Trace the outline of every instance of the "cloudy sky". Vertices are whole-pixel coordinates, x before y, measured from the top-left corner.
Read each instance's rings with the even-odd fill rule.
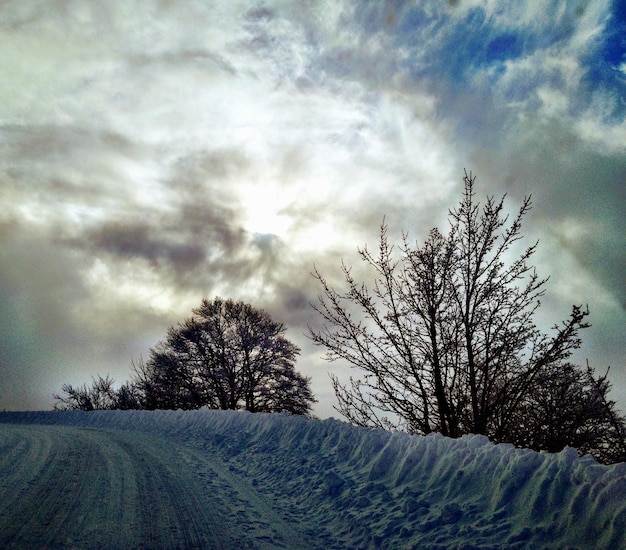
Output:
[[[546,329],[568,316],[573,303],[590,305],[592,326],[576,359],[611,371],[615,397],[626,410],[626,309],[624,224],[626,169],[626,6],[621,0],[435,1],[157,0],[10,0],[0,3],[0,409],[50,408],[62,383],[83,384],[96,372],[127,380],[131,360],[141,357],[207,296],[234,297],[264,308],[288,326],[287,336],[303,348],[298,370],[312,377],[320,417],[332,414],[333,395],[321,349],[312,347],[304,333],[319,320],[309,305],[320,291],[310,273],[314,264],[332,281],[341,282],[340,260],[357,265],[356,246],[375,245],[379,223],[385,215],[394,240],[405,230],[417,241],[435,224],[445,230],[446,212],[460,200],[464,167],[478,175],[478,196],[507,194],[507,206],[514,212],[525,195],[533,195],[534,207],[523,231],[529,240],[541,239],[535,261],[539,274],[551,276],[540,318]]]

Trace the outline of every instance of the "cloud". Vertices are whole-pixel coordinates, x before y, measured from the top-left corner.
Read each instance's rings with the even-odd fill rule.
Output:
[[[412,239],[422,240],[431,227],[445,228],[446,210],[458,201],[463,167],[477,174],[480,195],[508,193],[511,210],[529,192],[536,198],[527,237],[541,239],[540,273],[553,274],[550,323],[566,316],[571,303],[586,302],[599,318],[589,337],[594,359],[622,366],[624,345],[613,328],[624,324],[623,248],[622,229],[625,132],[623,14],[610,2],[499,3],[475,0],[416,2],[186,2],[115,0],[107,3],[10,1],[0,4],[0,211],[3,263],[1,285],[8,322],[3,331],[12,348],[3,352],[5,387],[18,387],[44,371],[30,402],[46,403],[63,381],[83,383],[94,373],[111,371],[123,379],[133,356],[143,353],[204,298],[218,294],[252,302],[284,321],[303,352],[302,368],[324,395],[330,393],[324,364],[303,334],[315,318],[308,305],[319,291],[310,273],[314,263],[332,282],[341,282],[340,259],[357,264],[356,246],[375,245],[379,226],[385,215],[392,238],[407,229]],[[27,402],[15,393],[3,398],[0,385],[0,404],[12,407]]]
[[[108,252],[122,258],[142,258],[156,266],[162,261],[172,264],[176,268],[184,271],[192,270],[207,258],[204,249],[199,245],[180,243],[172,243],[162,238],[158,238],[151,233],[157,234],[147,224],[139,223],[125,226],[114,223],[107,223],[84,235],[88,246]]]

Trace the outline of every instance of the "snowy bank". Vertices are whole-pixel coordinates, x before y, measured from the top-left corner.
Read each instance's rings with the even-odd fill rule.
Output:
[[[579,458],[572,448],[553,455],[493,444],[482,436],[467,436],[454,440],[435,434],[424,437],[359,428],[336,420],[314,420],[292,416],[202,410],[198,411],[129,411],[0,413],[0,423],[58,425],[122,432],[138,432],[180,444],[226,465],[227,471],[245,482],[278,513],[282,513],[305,534],[312,548],[545,548],[626,548],[626,464],[602,466],[590,457]]]

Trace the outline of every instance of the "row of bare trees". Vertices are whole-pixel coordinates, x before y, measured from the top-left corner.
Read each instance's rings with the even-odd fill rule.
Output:
[[[281,323],[273,321],[269,314],[246,303],[216,298],[203,301],[199,308],[192,310],[194,315],[168,330],[166,339],[150,350],[148,359],[133,363],[133,376],[131,381],[116,389],[110,377],[97,376],[89,386],[73,387],[68,384],[62,385],[62,395],[55,395],[57,409],[195,409],[205,406],[216,409],[243,409],[253,412],[286,412],[308,416],[315,399],[310,388],[310,380],[295,371],[295,362],[300,350],[283,335],[287,328]]]
[[[359,248],[360,257],[374,274],[373,286],[355,280],[349,267],[342,265],[347,288],[343,293],[333,288],[317,269],[314,274],[324,291],[315,307],[325,321],[323,329],[309,332],[313,341],[327,349],[326,359],[346,361],[358,374],[346,381],[330,375],[338,402],[337,410],[353,424],[427,434],[434,431],[454,438],[467,433],[485,434],[497,442],[508,442],[538,450],[557,451],[567,445],[607,462],[626,461],[626,426],[608,396],[610,385],[606,375],[597,377],[591,368],[573,365],[568,360],[580,343],[579,331],[587,327],[588,310],[574,305],[569,318],[547,335],[537,327],[534,320],[547,280],[539,277],[529,262],[536,249],[536,243],[514,254],[521,237],[522,218],[531,210],[531,198],[525,199],[517,215],[510,220],[504,213],[504,200],[488,199],[482,208],[475,200],[475,178],[465,173],[464,194],[459,206],[449,212],[450,227],[446,236],[434,228],[423,245],[412,246],[405,234],[398,250],[388,242],[387,227],[383,222],[377,253]]]

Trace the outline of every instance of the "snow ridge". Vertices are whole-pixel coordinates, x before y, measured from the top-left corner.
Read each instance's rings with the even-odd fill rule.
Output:
[[[452,440],[435,433],[424,437],[355,427],[333,419],[323,421],[279,414],[252,414],[245,412],[201,410],[197,411],[125,411],[0,413],[0,422],[16,424],[55,424],[104,430],[137,431],[180,443],[195,452],[214,455],[235,475],[247,483],[283,517],[304,532],[313,548],[502,548],[626,548],[626,464],[602,466],[589,456],[579,458],[574,448],[555,454],[544,454],[491,443],[486,437],[471,435]]]

